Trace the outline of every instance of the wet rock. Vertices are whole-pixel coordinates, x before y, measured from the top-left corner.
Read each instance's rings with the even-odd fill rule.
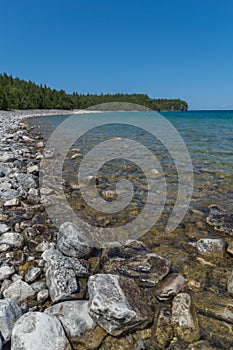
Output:
[[[49,298],[49,293],[47,289],[42,289],[42,290],[38,292],[37,296],[37,300],[39,303],[43,303],[44,302]]]
[[[55,316],[59,319],[63,326],[67,336],[72,345],[76,349],[88,349],[90,350],[99,348],[100,344],[107,334],[104,330],[97,326],[97,325],[90,316],[88,312],[88,301],[66,301],[68,302],[63,302],[48,308],[45,311]]]
[[[191,296],[187,293],[180,293],[173,299],[172,306],[172,322],[174,329],[175,334],[181,339],[189,343],[199,340],[200,336],[199,331],[198,321],[195,308],[192,301]]]
[[[0,251],[4,251],[5,246],[6,247],[11,248],[21,248],[23,245],[23,238],[20,234],[13,232],[7,232],[0,236]]]
[[[228,279],[227,284],[227,290],[233,297],[233,271],[232,271]]]
[[[198,253],[204,256],[206,256],[214,258],[223,258],[226,251],[226,243],[223,239],[219,238],[211,239],[213,238],[201,238],[195,243],[190,243],[191,245],[197,249]]]
[[[14,300],[8,299],[2,299],[4,300],[0,300],[0,333],[3,339],[3,343],[5,343],[9,341],[10,340],[13,327],[18,318],[22,315],[22,311],[15,302]]]
[[[8,288],[4,290],[3,295],[5,298],[9,298],[14,300],[19,304],[28,299],[29,298],[33,297],[36,293],[34,289],[29,285],[27,283],[20,280],[17,281],[12,283]]]
[[[162,308],[161,308],[157,319],[152,329],[152,338],[150,341],[151,345],[152,343],[154,347],[156,349],[165,349],[170,343],[173,337],[173,328],[171,322],[171,312],[170,308],[164,307]]]
[[[138,282],[140,286],[154,286],[168,274],[170,269],[171,263],[170,261],[150,251],[142,242],[138,241],[132,241],[128,240],[125,244],[115,244],[106,250],[103,255],[102,262],[103,268],[105,273],[110,273],[122,275],[134,279]]]
[[[204,338],[206,338],[209,342],[211,346],[210,349],[224,349],[228,350],[232,349],[233,343],[233,325],[218,319],[213,318],[202,315],[199,315],[199,320],[201,332],[202,333]]]
[[[71,295],[80,291],[79,285],[76,277],[82,277],[89,274],[89,269],[88,262],[74,258],[65,257],[62,253],[57,250],[55,246],[53,246],[48,250],[41,255],[46,262],[46,284],[49,290],[50,296],[53,302],[57,302],[62,300],[66,300],[71,297]]]
[[[10,230],[10,228],[5,224],[0,224],[0,233],[4,233]]]
[[[16,323],[13,329],[12,333],[11,346],[11,350],[50,350],[70,350],[71,348],[65,334],[60,322],[57,318],[47,313],[33,312],[29,312],[21,317]]]
[[[156,295],[159,300],[167,300],[172,298],[176,295],[181,292],[184,292],[187,288],[187,284],[183,276],[179,274],[175,273],[172,273],[167,276],[160,282],[158,284],[156,287],[155,291]]]
[[[227,250],[227,252],[231,254],[232,256],[233,254],[233,242],[232,242],[228,245]]]
[[[25,281],[28,283],[35,281],[40,275],[41,273],[41,269],[37,267],[35,268],[33,268],[28,271],[25,276]]]
[[[0,281],[4,281],[3,280],[8,278],[12,275],[14,274],[15,270],[14,266],[6,265],[8,264],[3,264],[0,268]]]
[[[229,235],[233,237],[233,215],[232,213],[228,213],[224,210],[216,205],[213,205],[209,206],[210,211],[209,215],[206,220],[207,223],[215,228],[216,230],[224,232]]]
[[[117,275],[105,274],[97,274],[89,278],[88,285],[88,289],[90,297],[89,306],[89,313],[93,320],[102,327],[105,331],[114,336],[117,336],[127,331],[140,326],[146,326],[152,319],[152,314],[145,301],[138,286],[132,279],[128,279]]]
[[[92,249],[92,244],[90,240],[88,239],[87,235],[83,230],[79,228],[74,224],[68,222],[63,224],[62,224],[59,230],[57,237],[57,245],[59,250],[64,254],[71,257],[81,258],[88,257],[91,255]]]

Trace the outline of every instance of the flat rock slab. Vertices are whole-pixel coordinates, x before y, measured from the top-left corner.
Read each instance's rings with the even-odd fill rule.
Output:
[[[76,301],[68,301],[60,303],[46,309],[45,311],[55,316],[59,319],[62,324],[68,338],[72,345],[76,349],[82,348],[89,349],[98,349],[103,339],[106,337],[107,333],[95,323],[88,313],[88,301],[78,300]]]
[[[227,212],[221,208],[215,205],[210,205],[212,206],[209,206],[210,211],[209,215],[206,219],[206,222],[217,230],[225,233],[231,236],[233,236],[233,216],[232,212],[231,214]]]
[[[114,336],[117,336],[125,332],[141,326],[146,326],[153,318],[151,311],[145,301],[142,294],[141,290],[133,280],[121,276],[108,274],[97,274],[90,277],[88,283],[88,289],[90,297],[89,304],[89,313],[96,323],[100,325],[106,332]]]
[[[168,274],[170,270],[171,262],[168,260],[150,251],[142,242],[138,241],[130,241],[130,240],[121,245],[117,244],[112,246],[106,249],[103,254],[102,261],[103,268],[105,273],[118,274],[126,277],[135,279],[140,286],[154,286]]]
[[[29,312],[21,317],[15,324],[12,332],[11,345],[11,350],[71,350],[70,346],[62,326],[59,320],[55,317],[47,313],[33,312]]]
[[[173,299],[172,306],[172,324],[174,328],[175,335],[179,338],[189,343],[199,340],[200,337],[198,321],[196,311],[194,305],[190,296],[188,293],[180,293]]]
[[[18,318],[20,318],[22,314],[22,310],[19,307],[15,302],[16,301],[7,298],[5,299],[0,300],[0,333],[3,339],[3,343],[5,343],[9,341],[10,340],[13,327]]]
[[[59,231],[57,235],[57,245],[59,250],[65,255],[70,257],[83,258],[88,257],[91,255],[92,249],[92,244],[88,237],[87,238],[87,233],[82,229],[77,227],[75,224],[67,222],[61,225]]]
[[[89,275],[89,264],[85,261],[74,258],[70,258],[63,255],[60,251],[56,249],[56,246],[52,246],[51,248],[45,251],[42,255],[43,258],[46,262],[46,284],[49,290],[50,296],[53,302],[56,302],[69,299],[75,293],[79,293],[80,289],[77,279],[77,277],[83,277]]]

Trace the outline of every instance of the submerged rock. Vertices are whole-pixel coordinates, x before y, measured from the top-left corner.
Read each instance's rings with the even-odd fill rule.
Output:
[[[213,238],[215,239],[209,238],[201,238],[195,243],[190,243],[193,247],[197,249],[198,253],[204,256],[206,256],[214,258],[223,258],[226,251],[226,243],[223,239],[219,238]]]
[[[15,301],[19,304],[28,299],[29,298],[33,297],[36,293],[34,289],[29,285],[25,282],[20,280],[17,280],[17,281],[11,284],[10,285],[7,289],[4,290],[3,295],[5,298],[9,298],[14,300]]]
[[[173,299],[172,306],[172,322],[174,329],[175,334],[181,339],[189,343],[199,340],[200,337],[198,321],[196,311],[191,298],[188,293],[180,293]]]
[[[59,250],[64,254],[71,257],[82,258],[88,257],[91,255],[92,249],[92,244],[84,230],[83,231],[80,227],[79,229],[75,224],[67,222],[67,223],[62,224],[59,230],[57,237],[57,245]]]
[[[71,350],[70,346],[62,326],[59,320],[55,317],[47,313],[35,312],[29,312],[21,317],[14,326],[12,333],[11,346],[11,350],[66,350]]]
[[[96,324],[90,316],[88,312],[88,301],[76,300],[78,301],[69,301],[63,302],[48,308],[45,311],[55,316],[59,319],[63,326],[67,336],[72,345],[76,349],[88,349],[90,350],[99,348],[100,344],[107,334],[107,333]]]
[[[3,343],[5,343],[9,341],[10,340],[13,327],[18,318],[22,315],[22,311],[15,302],[16,301],[7,298],[6,299],[0,300],[0,333],[3,339]]]
[[[50,296],[53,302],[57,302],[62,300],[66,300],[71,297],[71,295],[80,291],[80,288],[76,277],[81,277],[85,276],[89,274],[89,267],[87,262],[85,261],[74,258],[65,257],[61,252],[57,250],[55,246],[52,246],[50,249],[45,251],[42,255],[43,258],[46,262],[46,284],[49,290]]]
[[[125,242],[125,244],[117,244],[113,245],[105,251],[103,255],[102,262],[103,268],[105,273],[109,273],[123,275],[123,276],[135,279],[139,284],[141,286],[154,286],[168,274],[171,266],[171,262],[156,254],[150,251],[142,242],[138,241],[132,241],[130,240]]]
[[[175,273],[172,273],[167,276],[162,281],[157,284],[155,291],[156,295],[159,300],[167,300],[172,298],[176,295],[181,292],[184,292],[187,288],[187,284],[183,276],[179,274]]]
[[[151,311],[145,301],[138,286],[132,279],[128,279],[117,275],[105,274],[97,274],[89,278],[88,285],[88,289],[90,297],[89,306],[89,313],[96,323],[100,325],[105,331],[114,336],[116,336],[140,326],[146,326],[153,319]]]
[[[162,307],[159,312],[159,314],[154,326],[153,325],[152,332],[152,338],[150,342],[153,344],[155,349],[165,349],[170,343],[173,337],[173,328],[171,322],[171,309],[166,307]]]
[[[207,223],[215,228],[216,230],[224,232],[231,236],[233,236],[233,214],[230,214],[216,205],[213,205],[209,206],[210,211],[209,215],[206,220]]]

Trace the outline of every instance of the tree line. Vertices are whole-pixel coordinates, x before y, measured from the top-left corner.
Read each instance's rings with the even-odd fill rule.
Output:
[[[25,109],[65,109],[69,110],[76,109],[85,109],[102,103],[121,102],[131,103],[140,105],[159,111],[172,111],[170,110],[185,111],[188,109],[188,103],[180,99],[155,99],[151,98],[146,94],[103,94],[99,95],[91,94],[80,94],[76,92],[69,94],[62,90],[56,90],[41,84],[40,86],[31,81],[26,81],[18,78],[14,78],[10,75],[4,73],[0,75],[0,110]]]

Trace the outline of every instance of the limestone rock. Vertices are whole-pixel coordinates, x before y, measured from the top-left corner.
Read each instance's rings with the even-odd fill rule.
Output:
[[[35,268],[33,268],[28,271],[25,276],[25,281],[30,283],[31,282],[35,281],[40,275],[41,271],[41,269],[37,267]]]
[[[10,230],[10,228],[5,224],[0,224],[0,233],[4,233]]]
[[[102,262],[103,268],[105,273],[109,273],[122,275],[134,279],[138,282],[140,286],[154,286],[168,274],[171,266],[171,262],[156,254],[150,251],[142,242],[138,241],[132,241],[130,240],[125,242],[125,244],[115,244],[106,249],[103,255]]]
[[[172,306],[172,322],[174,329],[176,335],[181,339],[189,343],[199,340],[200,337],[198,321],[196,311],[191,298],[188,293],[180,293],[173,299]]]
[[[5,246],[9,246],[9,248],[21,248],[23,244],[23,238],[20,234],[13,232],[7,232],[0,236],[0,251],[2,245]]]
[[[88,349],[90,350],[99,348],[102,341],[107,334],[104,330],[97,326],[97,325],[90,316],[88,312],[88,301],[76,300],[78,301],[69,301],[63,302],[48,308],[44,311],[56,316],[62,324],[68,338],[72,345],[76,349]]]
[[[81,258],[88,257],[91,255],[92,250],[92,246],[91,242],[88,238],[86,233],[81,229],[79,228],[74,224],[68,222],[63,224],[62,224],[58,233],[57,237],[57,241],[58,249],[64,254],[71,257]]]
[[[89,267],[87,262],[73,258],[65,257],[61,252],[57,250],[55,246],[52,246],[50,249],[45,251],[42,255],[43,258],[46,262],[46,284],[49,290],[50,296],[53,302],[57,302],[62,300],[66,300],[71,297],[72,294],[79,292],[80,289],[76,277],[82,277],[89,274]]]
[[[5,299],[0,300],[0,333],[3,339],[3,343],[5,343],[9,341],[11,337],[12,330],[15,323],[22,313],[22,311],[15,302],[16,301],[7,298]]]
[[[47,289],[42,289],[42,290],[38,292],[37,296],[37,300],[39,303],[43,303],[44,302],[49,298],[49,293]]]
[[[219,238],[211,239],[213,238],[201,238],[195,243],[190,244],[197,249],[198,253],[204,256],[215,258],[223,258],[226,251],[226,243],[223,239]]]
[[[33,297],[36,293],[31,286],[27,284],[27,283],[20,280],[19,280],[9,285],[11,286],[4,290],[3,295],[6,298],[10,298],[14,300],[19,304],[31,297]]]
[[[233,271],[232,271],[228,279],[227,284],[227,289],[230,294],[233,295]]]
[[[176,295],[181,292],[184,292],[187,288],[187,284],[183,276],[179,274],[175,273],[172,273],[167,276],[160,282],[158,284],[156,287],[155,291],[156,295],[159,300],[167,300],[172,298]]]
[[[15,270],[14,266],[6,265],[8,264],[3,264],[0,268],[0,281],[4,281],[3,280],[8,278],[12,275],[14,274]]]
[[[228,213],[224,210],[216,205],[213,205],[209,206],[210,211],[209,215],[206,220],[209,225],[213,226],[216,230],[224,232],[231,236],[233,236],[233,215],[232,213]]]
[[[133,280],[116,275],[106,274],[97,274],[90,277],[88,283],[88,288],[90,297],[89,306],[89,313],[96,323],[98,324],[110,334],[114,336],[117,336],[127,331],[138,327],[147,325],[152,319],[151,311],[145,301],[138,286]]]
[[[11,346],[11,350],[70,350],[71,348],[67,339],[65,333],[59,320],[55,317],[47,313],[35,312],[29,312],[21,317],[16,323],[13,329],[12,333]]]

